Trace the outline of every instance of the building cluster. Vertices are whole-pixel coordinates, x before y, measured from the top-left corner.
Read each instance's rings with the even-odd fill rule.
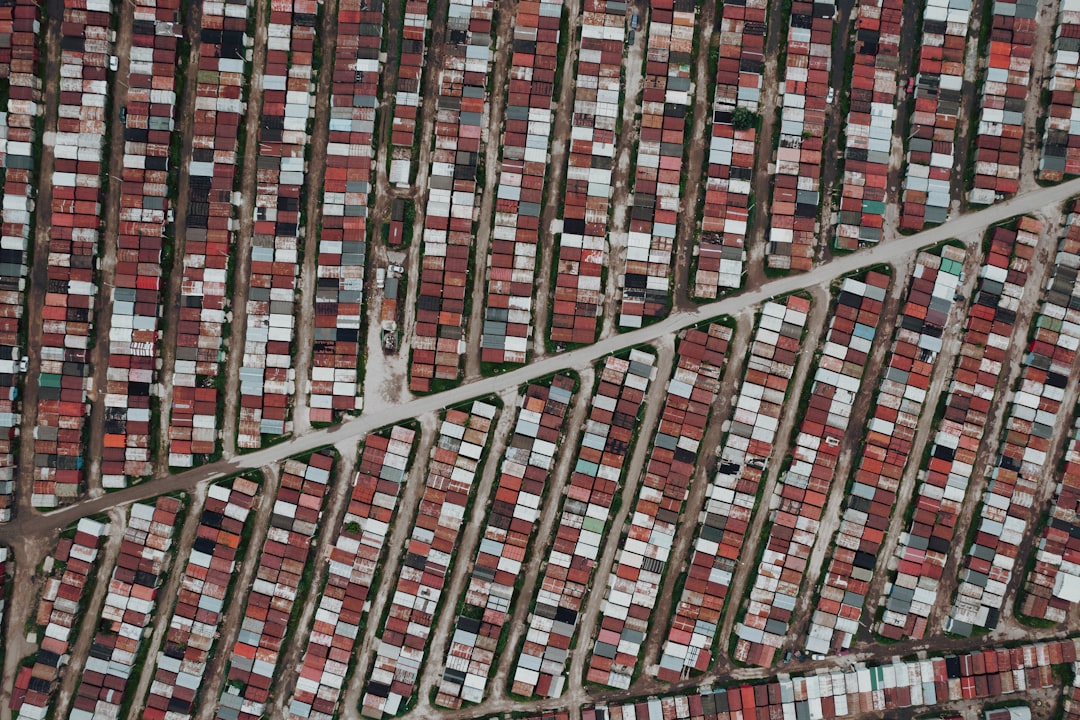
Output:
[[[287,636],[291,632],[297,600],[304,601],[302,583],[310,558],[311,542],[319,528],[322,510],[334,463],[333,456],[319,452],[303,461],[292,459],[286,461],[281,470],[281,479],[269,519],[269,528],[262,546],[253,582],[240,621],[239,633],[228,662],[227,683],[218,702],[216,713],[217,720],[257,720],[265,715],[280,655]]]
[[[863,245],[882,241],[890,159],[897,102],[897,73],[900,65],[899,51],[903,4],[902,0],[866,0],[858,3],[855,25],[856,37],[853,70],[849,89],[849,110],[843,130],[845,138],[844,169],[834,245],[845,250],[854,250]]]
[[[734,402],[734,414],[720,454],[715,476],[708,485],[705,504],[682,590],[673,607],[673,615],[660,659],[658,677],[665,681],[674,681],[693,671],[703,672],[710,668],[722,613],[733,576],[744,551],[744,545],[767,464],[770,459],[801,345],[811,301],[796,295],[764,303],[751,346],[742,383]]]
[[[332,720],[335,716],[367,610],[368,599],[394,516],[401,487],[404,482],[416,435],[414,430],[395,425],[387,435],[371,434],[365,438],[346,511],[330,552],[327,580],[314,615],[314,625],[306,643],[298,679],[287,709],[289,720]]]
[[[361,333],[364,278],[367,258],[369,198],[373,192],[376,133],[376,111],[383,64],[380,59],[383,19],[382,5],[350,0],[337,5],[338,40],[334,63],[325,176],[322,199],[322,220],[318,241],[315,300],[314,337],[309,416],[311,422],[334,422],[341,414],[361,409],[358,362],[366,340]]]
[[[410,389],[415,392],[429,392],[433,379],[456,381],[466,345],[467,299],[471,289],[474,233],[484,177],[480,173],[486,141],[490,97],[487,89],[493,54],[491,50],[495,3],[491,0],[451,0],[449,4],[443,66],[438,77],[437,114],[423,233],[423,247],[410,370]]]
[[[1064,622],[1071,607],[1080,602],[1080,418],[1071,430],[1061,473],[1048,519],[1037,542],[1034,565],[1027,577],[1020,612],[1027,616],[1057,622]]]
[[[712,108],[711,131],[705,175],[704,200],[693,296],[712,300],[722,292],[740,287],[746,258],[745,244],[752,216],[751,197],[757,142],[759,103],[761,98],[768,5],[764,0],[739,0],[722,4],[720,24],[720,49],[716,72],[716,85]],[[737,127],[735,117],[737,111],[743,113]]]
[[[234,575],[242,559],[244,537],[252,529],[249,516],[259,490],[257,483],[238,476],[229,482],[210,485],[187,563],[180,580],[178,594],[161,647],[154,663],[155,671],[141,715],[142,720],[180,720],[193,718],[213,646],[218,637]]]
[[[552,271],[555,276],[550,338],[553,343],[589,344],[595,341],[604,309],[604,278],[606,274],[606,245],[609,226],[617,131],[620,127],[623,95],[623,54],[626,35],[626,3],[615,0],[585,0],[582,6],[582,23],[569,142],[565,189],[562,205],[562,224],[557,258]]]
[[[514,603],[518,581],[523,577],[528,549],[539,520],[547,483],[555,465],[555,457],[562,438],[566,416],[573,397],[573,379],[559,374],[549,385],[530,384],[524,394],[514,430],[506,448],[492,503],[451,639],[436,700],[439,706],[458,708],[463,702],[478,703],[484,699],[487,681]]]
[[[44,112],[41,81],[37,75],[39,59],[38,35],[41,27],[41,8],[37,0],[17,0],[0,7],[0,91],[7,100],[0,110],[0,165],[3,169],[2,181],[3,203],[0,212],[3,228],[0,238],[0,389],[0,522],[10,521],[13,511],[17,467],[15,456],[21,421],[19,400],[20,360],[27,350],[20,338],[20,330],[26,328],[23,320],[28,256],[32,241],[34,199],[37,193],[37,166],[35,152],[39,139],[36,122]]]
[[[664,404],[628,529],[607,579],[598,632],[585,675],[589,681],[622,689],[629,688],[649,630],[652,612],[660,598],[661,586],[675,540],[676,529],[696,471],[696,464],[711,408],[716,398],[732,332],[731,328],[716,323],[703,328],[689,330],[678,342],[675,372],[667,386]]]
[[[75,0],[65,4],[61,26],[60,88],[50,215],[46,291],[41,318],[41,359],[33,463],[33,506],[50,508],[77,498],[85,481],[84,431],[89,409],[87,394],[93,384],[90,356],[97,288],[95,277],[103,204],[103,182],[108,170],[103,151],[107,125],[109,60],[112,48],[110,3],[106,0]]]
[[[418,141],[417,132],[422,93],[423,70],[427,53],[428,4],[422,0],[406,0],[401,35],[401,45],[391,125],[391,149],[392,155],[389,171],[389,181],[400,187],[407,187],[412,182],[415,145]]]
[[[1063,404],[1080,346],[1080,285],[1076,284],[1080,262],[1080,244],[1075,233],[1067,231],[1061,240],[1039,310],[1032,322],[1031,333],[1023,355],[1019,383],[1003,421],[1003,435],[978,516],[972,518],[974,537],[965,551],[957,594],[944,629],[967,637],[977,628],[994,629],[1004,606],[1006,590],[1015,572],[1023,576],[1024,569],[1016,564],[1027,544],[1027,530],[1040,520],[1045,494],[1039,491],[1058,464],[1051,441],[1056,427],[1068,423],[1075,408]]]
[[[125,488],[129,479],[150,476],[154,469],[150,451],[150,435],[157,431],[151,400],[160,353],[159,317],[162,312],[162,252],[164,243],[173,241],[167,227],[174,219],[169,189],[170,157],[175,137],[173,132],[177,99],[176,73],[179,43],[183,29],[179,21],[180,0],[137,0],[134,10],[126,103],[122,128],[124,147],[116,264],[110,303],[111,317],[108,341],[108,363],[104,401],[105,426],[102,453],[101,481],[104,488]]]
[[[259,128],[253,234],[247,292],[245,342],[239,374],[240,402],[237,447],[250,449],[261,447],[263,435],[279,436],[291,431],[290,406],[296,380],[292,357],[295,326],[294,308],[300,263],[301,203],[306,168],[305,155],[309,138],[308,126],[314,104],[313,60],[316,42],[317,0],[277,0],[271,5],[263,82],[264,94]]]
[[[454,561],[462,530],[469,514],[479,468],[485,457],[497,410],[494,406],[480,401],[473,401],[468,410],[447,410],[429,460],[419,506],[406,547],[402,566],[395,581],[386,616],[382,622],[372,670],[363,690],[361,704],[364,714],[397,714],[413,700],[429,641]]]
[[[976,288],[970,303],[956,363],[944,401],[943,414],[937,426],[915,490],[911,517],[898,539],[893,560],[897,566],[882,594],[883,613],[874,630],[891,640],[924,638],[930,613],[934,607],[969,485],[975,474],[975,459],[986,430],[999,381],[1008,370],[1004,365],[1041,226],[1031,218],[1022,218],[1016,229],[1000,226],[991,231],[989,249],[979,270]]]
[[[685,175],[683,159],[688,117],[693,101],[692,60],[696,22],[695,5],[687,0],[658,0],[651,2],[646,43],[640,131],[634,166],[632,203],[629,209],[629,223],[624,271],[619,281],[622,291],[618,322],[621,327],[635,328],[667,314],[670,297],[670,276]]]
[[[189,180],[184,247],[169,430],[169,466],[190,467],[215,455],[218,449],[219,413],[223,403],[225,335],[232,285],[230,262],[238,228],[234,206],[238,201],[239,135],[246,108],[246,73],[250,65],[245,59],[254,41],[249,32],[249,14],[253,11],[249,0],[224,0],[204,5],[201,17],[198,74],[193,121],[192,153],[188,163]]]
[[[786,642],[788,628],[800,594],[811,550],[815,544],[853,406],[882,313],[890,278],[876,271],[868,271],[863,278],[845,277],[839,288],[818,363],[802,413],[789,464],[778,481],[770,505],[774,510],[743,618],[736,628],[737,641],[733,655],[739,661],[761,666],[771,665],[777,650]]]
[[[1051,666],[1076,663],[1080,640],[1066,640],[1001,649],[988,648],[967,654],[908,660],[895,659],[887,664],[872,666],[859,662],[844,670],[823,670],[805,676],[785,677],[759,684],[738,683],[728,687],[629,702],[583,707],[582,720],[733,720],[750,717],[767,717],[788,720],[825,720],[896,711],[951,702],[981,699],[1061,686]]]
[[[545,194],[545,180],[549,171],[548,150],[554,120],[555,84],[560,43],[568,40],[559,36],[563,4],[554,0],[519,2],[515,13],[504,129],[500,140],[501,156],[495,202],[495,213],[487,275],[487,291],[481,347],[481,361],[496,363],[525,363],[532,330],[532,313],[540,237],[550,231],[540,226]]]
[[[833,55],[832,44],[836,10],[834,1],[812,2],[797,0],[792,3],[786,46],[786,53],[778,145],[776,149],[770,225],[766,232],[768,268],[803,271],[811,269],[817,241],[818,219],[821,202],[820,189],[826,118],[831,99],[829,82]]]
[[[949,321],[962,279],[965,250],[948,244],[937,253],[926,252],[919,254],[902,308],[873,409],[863,435],[857,467],[845,499],[839,528],[833,539],[831,557],[824,573],[805,646],[811,654],[831,655],[850,646],[860,626],[860,620],[905,471],[911,457],[938,356],[942,349],[944,330]]]
[[[1080,84],[1080,3],[1075,0],[1060,0],[1054,37],[1052,61],[1049,66],[1047,116],[1042,142],[1042,154],[1039,169],[1039,180],[1051,182],[1063,180],[1067,175],[1080,175]]]
[[[154,616],[158,598],[158,590],[172,559],[171,547],[178,516],[184,505],[178,497],[161,496],[153,505],[138,503],[132,505],[128,522],[109,584],[97,631],[93,639],[68,720],[89,720],[119,717],[121,708],[130,701],[143,668],[140,651],[146,630]]]
[[[974,144],[974,157],[968,160],[974,165],[974,186],[967,197],[971,204],[990,204],[1018,190],[1024,130],[1024,116],[1030,79],[1037,21],[1038,0],[1003,0],[994,3],[987,54],[988,61],[982,88],[979,119]]]
[[[101,552],[109,529],[108,524],[84,517],[78,522],[73,535],[61,538],[51,559],[52,569],[40,597],[34,621],[40,640],[37,651],[29,663],[19,668],[14,684],[9,706],[17,717],[32,720],[43,720],[50,716],[53,697],[65,668],[85,610],[85,603],[92,594],[98,571]]]
[[[618,495],[649,383],[656,376],[655,357],[635,348],[625,360],[612,356],[606,360],[590,403],[590,413],[569,478],[553,541],[528,620],[525,638],[511,678],[512,692],[517,695],[555,697],[561,695],[566,679],[565,673],[580,614],[591,587],[593,573],[609,530],[612,506]]]
[[[927,224],[940,224],[948,218],[951,201],[951,183],[955,166],[956,138],[964,80],[965,54],[972,15],[971,0],[925,0],[922,17],[922,33],[917,48],[917,61],[907,154],[904,172],[900,230],[919,231]]]

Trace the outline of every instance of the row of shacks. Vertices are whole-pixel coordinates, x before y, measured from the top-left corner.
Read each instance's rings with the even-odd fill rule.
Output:
[[[855,24],[856,37],[853,70],[849,87],[840,89],[849,93],[849,110],[844,129],[845,135],[844,170],[834,242],[840,249],[855,250],[861,245],[877,243],[882,239],[890,154],[897,103],[897,76],[903,3],[899,0],[866,0],[859,3]]]
[[[1011,339],[1040,228],[1037,222],[1024,217],[1017,228],[997,227],[992,233],[968,311],[958,356],[944,402],[943,411],[916,486],[911,517],[898,539],[893,560],[896,564],[882,595],[883,611],[874,631],[892,640],[908,637],[920,640],[926,633],[929,615],[937,601],[938,592],[969,484],[974,476],[976,455],[986,429],[995,393]]]
[[[733,404],[733,417],[720,453],[715,475],[710,482],[682,591],[677,599],[659,663],[658,677],[665,681],[677,680],[690,671],[706,671],[711,663],[722,612],[737,564],[742,556],[761,481],[773,450],[804,333],[811,301],[792,295],[763,304],[741,384]]]
[[[141,716],[145,720],[170,720],[193,717],[213,646],[219,634],[235,571],[243,557],[243,538],[251,529],[249,518],[259,490],[258,484],[242,476],[227,482],[210,485],[189,556],[179,583],[178,593],[161,647],[154,662],[154,674]]]
[[[391,159],[389,173],[389,181],[400,187],[407,187],[411,184],[414,144],[417,139],[419,112],[423,73],[426,56],[426,42],[428,19],[428,4],[422,0],[406,0],[401,36],[400,54],[393,108],[391,132]]]
[[[451,638],[435,702],[440,706],[458,708],[464,702],[478,703],[483,700],[490,671],[495,662],[498,647],[515,603],[515,587],[524,572],[529,545],[540,518],[547,482],[553,470],[573,392],[573,380],[559,374],[549,385],[533,384],[526,388],[512,436],[507,445],[490,509]]]
[[[1066,232],[1060,241],[1053,269],[1044,291],[1042,302],[1030,329],[1030,337],[1024,351],[1019,382],[1004,420],[1003,435],[982,501],[980,515],[972,520],[974,535],[965,552],[957,594],[945,626],[946,631],[967,636],[977,628],[995,629],[1003,608],[1006,589],[1015,574],[1023,574],[1023,567],[1016,564],[1028,542],[1028,531],[1038,522],[1048,494],[1046,479],[1058,465],[1051,443],[1056,427],[1067,425],[1074,410],[1064,402],[1080,344],[1080,285],[1076,284],[1080,259],[1080,243],[1074,232]]]
[[[1072,429],[1053,504],[1037,545],[1034,565],[1025,583],[1021,611],[1024,615],[1059,622],[1064,621],[1071,606],[1080,601],[1080,417]]]
[[[624,41],[626,37],[626,3],[615,0],[587,0],[583,5],[581,35],[577,69],[565,191],[562,206],[562,224],[558,258],[553,271],[556,275],[552,311],[550,338],[553,343],[585,344],[594,342],[604,305],[603,282],[615,155],[616,130],[622,106],[623,90],[622,80]]]
[[[678,343],[675,373],[667,385],[664,404],[630,522],[605,583],[605,594],[600,616],[600,625],[589,659],[585,677],[589,681],[622,689],[630,687],[650,627],[652,613],[658,601],[679,521],[689,492],[712,404],[716,398],[732,332],[731,328],[720,324],[711,324],[704,328],[688,330]]]
[[[951,655],[905,661],[896,659],[884,665],[869,666],[859,661],[845,670],[823,670],[803,676],[786,676],[758,684],[743,683],[720,689],[704,689],[674,696],[658,697],[622,704],[587,706],[582,710],[582,720],[733,720],[750,717],[768,717],[786,720],[827,720],[957,701],[990,698],[1038,689],[1061,687],[1051,666],[1076,662],[1080,640],[1069,640],[997,649],[989,648],[962,655]]]
[[[951,201],[951,183],[956,152],[956,133],[963,90],[965,53],[971,17],[971,0],[926,0],[923,8],[922,25],[914,87],[914,104],[911,116],[903,186],[903,198],[900,228],[906,230],[921,230],[926,223],[939,224],[947,219]]]
[[[967,197],[972,204],[990,204],[1018,190],[1024,127],[1024,116],[1032,67],[1032,55],[1036,29],[1037,0],[1002,0],[994,3],[987,56],[987,68],[983,83],[980,114],[974,149],[974,186]]]
[[[322,223],[318,240],[317,277],[315,293],[314,339],[309,414],[311,422],[331,422],[341,413],[360,409],[358,360],[363,344],[361,315],[367,249],[368,203],[373,181],[375,118],[382,67],[380,60],[383,19],[382,5],[350,0],[337,5],[338,39],[334,63],[325,175],[322,199]]]
[[[621,327],[640,328],[644,321],[666,315],[669,298],[671,266],[682,193],[683,155],[687,117],[693,98],[691,72],[695,27],[695,5],[685,0],[663,0],[650,3],[643,87],[640,132],[634,168],[632,203],[630,207],[624,271],[619,283],[622,289],[618,323]]]
[[[185,237],[169,433],[169,466],[189,467],[213,455],[217,447],[222,366],[224,356],[223,337],[231,287],[229,261],[237,228],[234,206],[239,155],[238,136],[245,114],[247,57],[253,41],[248,32],[249,5],[247,0],[227,0],[205,4],[201,17],[192,152],[188,165],[190,180]]]
[[[759,666],[770,666],[778,649],[783,645],[805,576],[806,561],[815,542],[854,403],[880,319],[890,278],[876,271],[868,271],[863,278],[845,277],[839,289],[831,318],[791,456],[791,464],[778,481],[769,507],[774,509],[742,621],[736,626],[737,641],[733,656],[740,661]]]
[[[45,561],[52,566],[37,606],[35,624],[40,637],[38,649],[31,663],[19,668],[10,700],[10,707],[21,719],[42,720],[49,716],[52,701],[70,650],[75,641],[74,635],[81,623],[89,588],[93,587],[97,574],[101,547],[110,526],[85,517],[77,525],[74,535],[60,540],[51,559]]]
[[[281,651],[292,628],[297,600],[303,604],[305,597],[298,597],[310,556],[311,542],[320,526],[322,510],[334,463],[334,456],[318,451],[305,460],[289,459],[282,466],[280,483],[268,521],[269,528],[261,549],[253,583],[240,618],[239,632],[228,662],[227,683],[220,696],[215,715],[220,720],[254,720],[265,716]]]
[[[176,102],[177,47],[182,29],[179,20],[180,0],[140,0],[134,7],[125,122],[122,128],[124,148],[115,276],[111,293],[111,319],[108,342],[109,355],[104,398],[105,424],[101,468],[103,488],[125,487],[127,479],[147,476],[153,473],[151,453],[151,397],[155,380],[155,365],[160,355],[158,318],[162,307],[161,258],[167,223],[172,220],[168,184]]]
[[[1080,88],[1077,83],[1080,76],[1080,3],[1076,0],[1060,0],[1054,39],[1052,61],[1049,68],[1047,116],[1043,139],[1042,155],[1039,170],[1039,178],[1043,181],[1060,181],[1067,175],[1080,175]]]
[[[302,227],[300,206],[305,174],[305,154],[309,140],[308,127],[314,104],[313,59],[316,47],[317,0],[275,0],[271,3],[263,83],[264,93],[258,139],[255,205],[243,357],[240,369],[240,405],[237,444],[238,448],[259,448],[264,435],[279,436],[292,430],[288,411],[295,384],[292,350],[295,328],[294,308]]]
[[[92,720],[96,718],[117,718],[125,702],[135,690],[135,683],[142,670],[140,651],[146,630],[154,616],[160,584],[173,558],[170,549],[178,515],[184,505],[178,497],[161,496],[153,505],[142,503],[132,505],[101,613],[97,631],[90,646],[69,720]]]
[[[330,552],[327,579],[315,612],[313,628],[308,636],[298,678],[287,708],[289,720],[332,720],[336,715],[339,700],[348,676],[368,608],[369,596],[389,534],[401,487],[405,480],[416,432],[396,425],[385,435],[371,433],[364,440],[348,504],[337,535]]]
[[[65,4],[61,26],[60,88],[50,215],[46,294],[41,319],[41,362],[33,463],[33,505],[50,508],[78,496],[84,477],[83,431],[88,410],[87,393],[93,383],[89,361],[96,290],[94,277],[102,213],[103,146],[106,133],[111,24],[110,3],[106,0],[78,0]]]
[[[834,21],[836,9],[832,0],[813,2],[799,0],[792,4],[786,46],[786,61],[778,145],[776,149],[770,227],[767,232],[768,267],[787,270],[810,270],[816,244],[817,220],[820,197],[822,154],[825,131]]]
[[[457,381],[461,356],[465,352],[466,298],[470,290],[470,265],[480,194],[479,169],[486,140],[489,94],[487,88],[492,58],[491,45],[495,4],[490,0],[455,0],[449,3],[445,53],[438,80],[436,122],[423,235],[423,251],[410,370],[410,389],[416,392],[429,392],[433,379]]]
[[[831,556],[817,598],[805,647],[812,654],[832,654],[850,646],[859,628],[859,622],[907,464],[911,455],[947,323],[954,305],[963,272],[964,249],[948,245],[936,253],[923,252],[918,256],[897,324],[874,406],[864,432],[857,466],[847,494],[839,528],[831,544]]]
[[[513,41],[503,134],[500,143],[501,157],[495,202],[495,213],[488,264],[487,291],[481,347],[481,361],[497,363],[526,361],[529,339],[532,333],[532,302],[539,246],[541,216],[548,165],[548,149],[554,117],[554,89],[560,43],[570,41],[559,34],[563,3],[551,0],[518,3],[513,26]]]
[[[3,168],[3,205],[0,211],[4,230],[0,239],[0,522],[10,521],[13,510],[16,467],[15,454],[20,422],[18,390],[21,357],[26,352],[20,340],[20,321],[23,315],[24,294],[27,272],[27,255],[30,244],[36,181],[34,150],[38,141],[35,122],[42,112],[41,82],[37,75],[39,53],[37,38],[40,27],[40,4],[34,0],[19,0],[0,7],[0,84],[7,99],[6,106],[0,108],[0,136],[3,140],[0,164]]]
[[[750,201],[757,143],[757,116],[761,94],[765,36],[768,9],[766,0],[742,0],[723,4],[720,28],[720,51],[716,72],[716,85],[713,103],[708,161],[705,170],[704,205],[693,296],[708,299],[714,298],[722,291],[741,286],[750,213]],[[735,126],[735,112],[740,106],[747,115]]]
[[[512,676],[512,692],[517,695],[559,697],[565,684],[565,673],[580,614],[591,589],[592,575],[608,532],[612,505],[620,490],[624,466],[628,462],[634,435],[649,383],[656,375],[655,356],[635,348],[625,360],[612,356],[606,360],[590,404],[590,413],[569,479],[554,538],[527,623],[526,636]]]
[[[453,409],[447,411],[431,453],[419,506],[405,550],[405,556],[394,586],[385,619],[381,627],[373,667],[364,687],[361,703],[363,714],[375,717],[396,714],[415,694],[425,654],[439,611],[445,585],[449,579],[461,533],[468,516],[479,469],[487,449],[496,413],[495,406],[475,400],[468,411]]]
[[[1027,616],[1057,621],[1064,620],[1069,608],[1080,601],[1080,499],[1080,477],[1077,464],[1080,460],[1080,417],[1078,417],[1068,445],[1049,515],[1040,536],[1034,564],[1025,584],[1021,610]],[[1066,218],[1066,234],[1061,252],[1080,252],[1080,206],[1074,204]],[[1068,270],[1059,267],[1058,272],[1076,271],[1076,261],[1069,261]],[[1069,306],[1069,317],[1073,320],[1074,307]],[[1059,252],[1059,260],[1067,259]]]

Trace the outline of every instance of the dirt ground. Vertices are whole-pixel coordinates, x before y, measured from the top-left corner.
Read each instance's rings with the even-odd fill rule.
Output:
[[[701,443],[698,461],[669,555],[669,560],[652,616],[652,620],[639,662],[649,676],[653,674],[669,630],[672,607],[678,600],[673,593],[677,581],[687,571],[712,475],[717,465],[724,431],[733,415],[754,330],[754,313],[748,308],[738,315],[735,334],[729,346],[720,387]]]
[[[298,281],[299,296],[295,310],[295,345],[297,352],[294,357],[295,379],[293,405],[293,433],[300,434],[310,429],[310,377],[313,358],[315,292],[317,284],[317,258],[319,239],[317,231],[322,221],[322,192],[326,170],[329,115],[334,63],[326,62],[316,79],[313,129],[309,139],[308,156],[303,194],[306,198],[305,223],[300,230],[303,234],[303,262]],[[322,10],[323,20],[319,35],[324,58],[334,58],[337,44],[337,0],[326,0]]]
[[[700,6],[696,21],[698,29],[697,50],[694,67],[693,106],[693,123],[690,129],[692,140],[685,159],[684,173],[686,180],[676,232],[673,293],[675,307],[686,308],[695,306],[690,300],[692,281],[689,276],[697,235],[700,225],[697,211],[704,185],[704,170],[708,163],[710,141],[708,131],[710,124],[713,99],[708,92],[710,77],[716,70],[709,66],[711,42],[714,38],[719,42],[719,37],[714,31],[718,9],[715,0],[705,0]]]
[[[783,0],[771,0],[769,8],[768,24],[765,45],[765,61],[762,76],[762,87],[759,109],[761,124],[757,137],[756,147],[755,172],[752,180],[754,219],[745,241],[746,261],[744,268],[745,274],[743,288],[759,288],[766,280],[764,265],[770,225],[772,197],[772,172],[774,149],[772,145],[772,137],[779,118],[775,110],[781,105],[780,94],[783,85],[784,69],[778,66],[778,55],[781,42],[786,42],[787,22],[782,19]]]
[[[51,221],[51,213],[42,213],[36,223],[27,285],[28,289],[24,318],[27,328],[27,343],[24,351],[28,357],[28,369],[23,378],[21,411],[23,431],[20,436],[19,457],[25,459],[34,458],[35,442],[32,428],[36,427],[43,325],[38,320],[42,315],[46,291]],[[35,203],[38,208],[50,208],[52,201],[52,177],[55,165],[55,139],[59,98],[59,84],[55,82],[44,83],[44,128],[41,146],[40,165],[37,169],[39,191]],[[42,52],[45,62],[45,78],[58,78],[60,71],[60,19],[63,14],[63,0],[49,0],[44,45]],[[18,473],[17,513],[24,515],[33,515],[31,492],[34,479],[33,462],[21,462]]]
[[[606,543],[592,573],[592,588],[578,617],[576,651],[571,653],[566,686],[569,693],[581,689],[585,667],[592,654],[593,643],[607,594],[607,583],[621,546],[620,538],[628,518],[636,511],[637,497],[661,412],[664,407],[668,384],[674,369],[675,354],[673,344],[664,343],[655,348],[658,352],[655,378],[651,381],[644,401],[645,416],[637,428],[637,439],[626,467],[620,492],[622,503],[607,528]]]
[[[117,38],[112,50],[118,59],[118,70],[114,75],[115,81],[110,90],[108,122],[112,128],[109,145],[103,148],[102,158],[108,163],[109,180],[105,197],[103,231],[99,240],[97,271],[98,293],[93,332],[97,341],[89,356],[93,383],[88,398],[92,405],[88,421],[89,435],[86,479],[89,495],[94,496],[104,492],[101,485],[101,453],[96,450],[104,445],[104,403],[110,354],[110,334],[113,312],[112,298],[116,264],[125,140],[122,126],[118,119],[119,108],[127,105],[128,86],[119,78],[129,78],[129,60],[132,38],[133,6],[125,3],[119,6]]]
[[[183,259],[185,255],[188,208],[188,203],[181,200],[175,209],[173,267],[164,290],[162,319],[160,323],[162,338],[159,344],[161,360],[158,376],[161,416],[159,423],[159,457],[155,459],[156,475],[161,478],[168,473],[169,435],[169,420],[171,413],[176,353],[176,341],[183,280]],[[185,35],[190,43],[188,66],[189,71],[176,113],[176,129],[181,139],[181,158],[192,157],[194,110],[197,93],[197,84],[194,80],[202,45],[200,32],[202,8],[200,3],[190,3],[186,9]],[[181,160],[178,170],[178,198],[188,198],[190,194],[190,175],[188,163]]]
[[[244,612],[247,606],[246,599],[254,581],[264,543],[268,533],[270,519],[281,478],[281,466],[276,464],[262,469],[263,480],[261,484],[260,494],[249,520],[251,529],[248,545],[238,571],[234,575],[231,591],[234,601],[225,610],[218,627],[218,634],[206,666],[200,691],[200,707],[194,716],[200,720],[212,720],[225,684],[226,673],[239,632]]]
[[[430,455],[437,439],[439,428],[439,421],[437,415],[426,415],[416,419],[422,424],[414,452],[414,460],[398,501],[381,568],[383,583],[391,582],[399,573],[410,532],[425,487],[424,482]],[[380,622],[387,604],[393,594],[381,587],[370,598],[368,611],[365,617],[366,630],[362,640],[354,651],[355,665],[352,674],[352,678],[343,694],[339,710],[343,718],[354,718],[358,716],[356,709],[362,695],[379,641]]]
[[[454,609],[463,597],[472,573],[477,551],[485,529],[488,512],[502,464],[501,460],[512,435],[520,404],[520,398],[515,388],[506,390],[499,395],[504,405],[489,437],[487,457],[479,483],[474,493],[473,503],[468,523],[460,534],[451,579],[445,584],[441,600],[441,611],[431,631],[421,673],[417,683],[418,695],[417,712],[431,711],[430,691],[438,687],[445,667],[446,654],[457,616]]]
[[[631,161],[638,142],[645,53],[649,15],[649,8],[629,1],[626,12],[629,16],[636,12],[640,15],[640,29],[633,45],[628,48],[624,61],[624,77],[621,133],[617,139],[614,169],[611,178],[611,194],[609,207],[608,248],[606,263],[609,270],[605,289],[606,299],[600,338],[609,337],[616,332],[617,318],[622,292],[620,276],[625,272],[629,213],[633,200],[633,187],[634,179],[631,175]]]
[[[246,110],[246,147],[239,149],[243,156],[240,183],[240,199],[237,208],[238,221],[231,274],[241,281],[235,282],[225,371],[224,411],[221,432],[224,457],[228,458],[237,451],[238,420],[241,397],[239,371],[243,363],[246,335],[248,296],[254,223],[254,206],[257,187],[257,157],[259,150],[259,132],[264,90],[263,85],[267,50],[268,18],[267,7],[270,0],[257,0],[254,10],[255,29],[251,79]]]
[[[958,112],[959,120],[955,131],[954,162],[951,191],[952,197],[949,216],[951,219],[966,206],[965,183],[965,169],[967,165],[970,134],[977,130],[978,118],[973,116],[977,113],[980,100],[976,92],[976,82],[986,64],[978,55],[978,35],[971,32],[965,54],[964,79],[961,101]],[[972,25],[978,27],[983,16],[984,3],[993,0],[972,0],[970,16]]]
[[[275,708],[288,708],[290,697],[297,684],[298,672],[309,644],[313,617],[319,606],[328,574],[330,554],[334,547],[352,494],[354,473],[358,455],[358,444],[352,441],[344,441],[335,447],[340,456],[337,461],[335,472],[322,515],[319,532],[312,542],[309,552],[309,563],[315,566],[306,599],[298,597],[296,601],[302,608],[291,638],[286,638],[277,665],[277,677],[268,707]]]
[[[1057,3],[1050,0],[1041,0],[1038,5],[1035,42],[1032,49],[1032,73],[1029,84],[1024,116],[1024,136],[1021,160],[1020,189],[1029,190],[1038,187],[1036,179],[1041,156],[1042,137],[1038,133],[1038,122],[1045,109],[1042,97],[1042,92],[1047,83],[1053,58],[1051,45],[1057,22]]]
[[[571,131],[575,84],[575,71],[579,46],[576,37],[580,22],[580,0],[566,0],[563,5],[568,18],[568,37],[559,40],[566,49],[555,106],[548,160],[549,171],[546,181],[547,200],[542,211],[537,255],[539,260],[534,286],[535,298],[533,314],[533,332],[532,351],[534,359],[546,356],[546,339],[548,333],[551,273],[556,262],[555,235],[561,232],[561,225],[558,220],[563,206],[567,157]]]
[[[471,287],[472,300],[470,317],[466,319],[467,352],[464,365],[466,378],[480,378],[481,341],[487,294],[487,269],[490,264],[490,251],[494,218],[495,188],[499,176],[504,112],[506,107],[509,65],[512,48],[512,28],[517,9],[516,2],[511,1],[498,4],[497,27],[491,42],[495,48],[493,63],[489,62],[489,85],[492,89],[487,95],[488,126],[484,134],[483,156],[485,167],[484,187],[477,190],[481,193],[478,221],[472,249],[475,270]]]

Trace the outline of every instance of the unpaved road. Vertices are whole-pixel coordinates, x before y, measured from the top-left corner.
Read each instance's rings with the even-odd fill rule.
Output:
[[[595,344],[536,361],[532,364],[490,379],[465,383],[452,389],[383,408],[322,429],[289,438],[269,447],[156,480],[43,514],[24,513],[0,529],[0,542],[12,542],[12,538],[51,532],[77,518],[111,507],[177,490],[190,490],[199,484],[246,469],[257,468],[303,452],[351,438],[358,438],[379,427],[420,416],[483,394],[497,392],[564,369],[581,370],[611,352],[668,337],[681,328],[723,314],[734,314],[776,295],[830,283],[833,279],[868,265],[901,261],[920,248],[955,236],[968,244],[979,241],[981,230],[991,224],[1021,214],[1060,205],[1064,200],[1080,193],[1080,177],[1053,187],[1036,189],[975,213],[965,214],[940,226],[820,264],[808,273],[774,279],[761,286],[691,310],[678,310],[654,325],[602,339]]]

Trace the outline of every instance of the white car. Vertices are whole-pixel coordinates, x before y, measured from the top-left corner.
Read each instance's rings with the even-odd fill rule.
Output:
[[[112,72],[116,72],[118,70],[119,62],[118,56],[111,55],[109,59],[109,68]]]
[[[19,371],[23,373],[27,372],[28,368],[28,356],[23,356],[20,361],[19,366]]]
[[[404,275],[405,271],[404,267],[399,265],[389,265],[388,270],[392,275]]]
[[[828,103],[832,103],[834,99],[835,95],[835,89],[831,87],[828,89],[826,101]]]

